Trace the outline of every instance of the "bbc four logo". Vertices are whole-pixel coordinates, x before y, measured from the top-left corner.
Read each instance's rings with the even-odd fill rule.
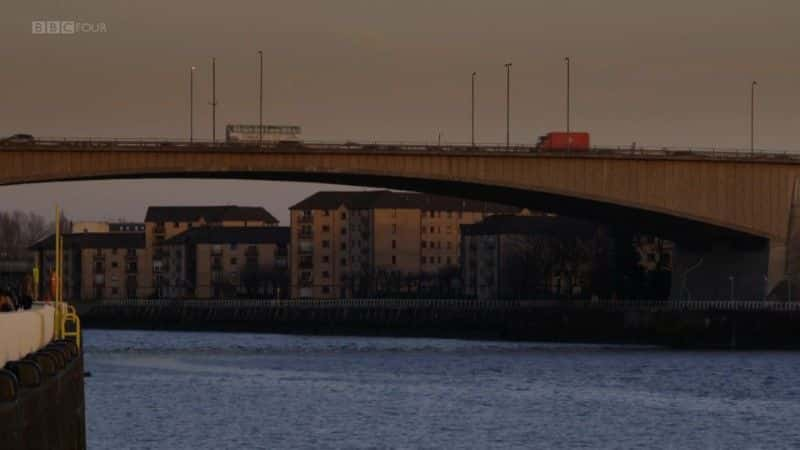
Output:
[[[32,34],[61,35],[72,35],[80,33],[103,33],[107,32],[107,25],[103,22],[94,23],[75,21],[48,20],[44,21],[32,21]]]

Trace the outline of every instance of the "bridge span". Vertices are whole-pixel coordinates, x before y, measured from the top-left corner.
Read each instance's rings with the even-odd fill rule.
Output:
[[[724,298],[734,289],[742,298],[762,298],[767,290],[798,271],[796,203],[800,202],[800,157],[791,154],[631,149],[595,149],[583,152],[540,151],[530,147],[369,144],[289,143],[256,145],[152,140],[53,140],[0,144],[0,185],[82,180],[150,178],[213,178],[302,181],[401,189],[494,201],[637,229],[673,240],[678,244],[674,260],[673,297]]]

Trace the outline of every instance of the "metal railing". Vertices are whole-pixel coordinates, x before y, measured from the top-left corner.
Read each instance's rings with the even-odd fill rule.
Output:
[[[543,150],[529,144],[514,144],[509,146],[499,143],[487,143],[474,145],[458,143],[446,144],[403,142],[378,142],[320,141],[306,140],[299,143],[229,143],[166,138],[41,138],[28,143],[17,143],[0,140],[0,149],[6,148],[15,149],[69,150],[78,149],[183,151],[188,150],[211,151],[278,151],[300,151],[387,152],[392,153],[415,152],[430,152],[479,154],[533,154],[584,157],[613,156],[631,158],[688,158],[799,161],[800,152],[785,150],[758,149],[754,151],[747,149],[704,147],[677,147],[652,145],[635,147],[631,146],[607,145],[594,146],[588,150]]]
[[[138,307],[235,308],[421,308],[462,309],[469,310],[482,309],[545,309],[552,308],[655,311],[732,311],[751,312],[763,311],[786,312],[800,312],[800,302],[742,301],[622,301],[560,300],[503,300],[437,299],[387,299],[372,298],[368,299],[289,299],[285,300],[267,299],[224,299],[202,300],[146,299],[104,300],[97,302],[87,302],[99,306]]]

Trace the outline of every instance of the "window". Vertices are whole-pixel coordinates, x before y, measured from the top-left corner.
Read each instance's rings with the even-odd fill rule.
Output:
[[[118,289],[117,287],[113,287],[111,290],[112,295],[117,295],[118,293]]]
[[[429,217],[432,218],[434,217],[434,211],[430,210],[432,211],[429,211]]]
[[[341,258],[340,260],[340,264],[343,266],[347,266],[347,259],[345,258]],[[352,258],[355,259],[355,257]]]
[[[430,228],[430,232],[431,234],[435,232],[435,227],[431,226]]]
[[[395,234],[397,233],[398,228],[397,224],[392,224],[392,233]]]
[[[328,240],[323,240],[322,243],[322,247],[325,248],[330,248],[330,241]]]
[[[112,261],[111,266],[112,268],[116,268],[118,267],[118,263],[116,261]]]
[[[330,274],[329,271],[323,271],[322,273],[322,277],[325,278],[330,278]]]
[[[427,241],[423,241],[425,240],[421,241],[421,248],[427,248]]]
[[[446,230],[447,234],[452,234],[452,229],[451,225],[447,225]]]
[[[322,228],[322,232],[326,232],[324,233],[330,232],[330,226],[328,225],[323,225]]]
[[[327,255],[323,255],[322,258],[322,262],[325,263],[329,263],[330,259],[331,258]]]
[[[178,226],[179,228],[179,222],[175,221],[174,223],[173,221],[173,227],[177,228]]]
[[[449,256],[447,256],[446,260],[446,264],[449,265],[451,264],[451,257]]]
[[[112,248],[111,250],[111,254],[114,255],[118,254],[117,253],[117,248]]]
[[[325,294],[329,294],[330,292],[330,287],[328,286],[323,286],[322,288],[322,292]]]
[[[447,218],[452,218],[452,211],[447,211]]]
[[[397,260],[396,255],[392,255],[392,263],[394,266],[397,262]]]
[[[340,246],[341,251],[342,250],[346,250],[347,248],[347,244],[344,242],[342,242]]]
[[[347,228],[343,226],[341,229],[341,235],[346,235],[347,233]]]
[[[238,261],[237,258],[234,257],[230,259],[230,264],[233,265],[237,265]]]
[[[340,215],[341,220],[346,220],[347,216],[346,212],[342,212]]]
[[[447,248],[449,251],[452,247],[452,242],[448,241],[447,244]]]
[[[427,260],[428,259],[424,256],[421,257],[421,262],[422,264],[426,264]]]
[[[323,210],[322,212],[323,216],[330,216],[330,210]]]
[[[392,240],[392,245],[391,243],[392,249],[396,249],[397,248],[397,244],[396,240]]]

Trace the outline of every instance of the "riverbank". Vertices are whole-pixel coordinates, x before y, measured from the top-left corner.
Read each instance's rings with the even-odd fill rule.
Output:
[[[270,302],[262,301],[164,301],[110,302],[81,306],[84,326],[89,328],[194,331],[257,332],[285,334],[428,337],[525,341],[606,343],[661,345],[677,348],[720,349],[800,349],[800,309],[780,304],[775,307],[715,304],[704,307],[678,307],[664,303],[654,304],[632,304],[624,303],[593,305],[587,303],[543,302],[480,302],[412,300],[369,300],[365,301]]]

